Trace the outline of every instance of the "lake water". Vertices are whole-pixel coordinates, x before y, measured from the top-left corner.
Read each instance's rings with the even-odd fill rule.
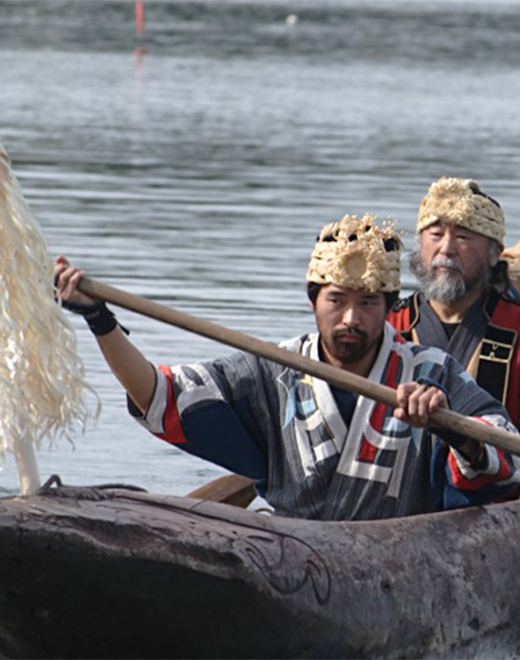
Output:
[[[272,342],[312,329],[314,320],[306,302],[304,279],[309,255],[319,227],[346,214],[370,212],[399,218],[407,250],[412,244],[417,205],[432,181],[443,175],[474,178],[503,205],[507,220],[507,245],[519,240],[520,106],[520,4],[516,2],[389,0],[205,0],[145,1],[145,31],[136,30],[133,1],[77,0],[0,0],[0,134],[33,212],[43,229],[51,254],[64,254],[97,279]],[[160,493],[182,494],[225,472],[154,439],[127,416],[123,392],[108,370],[81,318],[72,318],[89,380],[104,402],[100,422],[76,439],[74,452],[68,444],[38,453],[42,481],[55,472],[68,484],[126,482]],[[176,363],[217,356],[229,348],[121,310],[117,315],[152,362]],[[8,461],[0,477],[0,493],[16,492],[18,482],[12,459]],[[405,260],[402,286],[413,286]]]

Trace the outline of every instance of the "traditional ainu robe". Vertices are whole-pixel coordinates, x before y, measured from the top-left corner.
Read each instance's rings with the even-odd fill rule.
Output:
[[[452,336],[448,335],[443,325],[422,294],[417,292],[400,302],[394,311],[390,313],[388,319],[397,330],[408,340],[428,346],[433,346],[443,349],[455,358],[475,378],[479,385],[504,404],[513,422],[520,427],[520,342],[518,336],[520,329],[520,305],[518,294],[513,288],[501,295],[494,291],[487,293],[471,307]]]
[[[516,497],[520,478],[515,458],[488,445],[486,468],[477,473],[459,453],[437,437],[422,429],[410,427],[392,416],[392,408],[361,396],[337,395],[326,382],[241,351],[215,361],[171,368],[164,366],[158,367],[155,393],[146,415],[138,420],[152,433],[187,451],[257,480],[259,491],[280,515],[314,519],[359,520],[403,516]],[[429,349],[405,342],[387,322],[381,347],[369,379],[394,387],[399,383],[425,378],[435,380],[448,393],[451,408],[463,414],[479,417],[490,424],[514,430],[502,407],[490,396],[448,355],[437,349]],[[306,335],[281,344],[286,348],[319,360],[319,336]]]

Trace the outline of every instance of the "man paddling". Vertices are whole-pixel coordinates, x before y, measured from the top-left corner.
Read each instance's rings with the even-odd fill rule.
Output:
[[[506,261],[501,258],[504,235],[504,214],[497,201],[482,192],[477,181],[443,177],[431,185],[419,208],[417,227],[417,243],[410,260],[411,269],[419,281],[419,291],[399,302],[389,317],[390,323],[408,339],[424,345],[442,348],[458,360],[475,378],[480,385],[505,405],[514,423],[520,426],[520,343],[517,338],[520,327],[520,305],[518,292],[510,285]]]
[[[248,353],[236,352],[221,359],[184,366],[152,366],[125,335],[104,303],[94,301],[76,290],[83,273],[58,256],[55,271],[57,292],[64,304],[85,316],[109,365],[127,391],[130,411],[149,431],[180,448],[256,480],[258,489],[279,515],[326,520],[361,520],[387,518],[460,507],[516,497],[520,478],[515,459],[503,451],[441,430],[435,435],[425,429],[432,412],[450,404],[454,411],[480,418],[488,424],[514,430],[502,407],[487,393],[446,353],[405,342],[384,319],[399,290],[400,243],[393,223],[379,226],[370,214],[360,219],[350,215],[323,228],[312,253],[307,275],[309,296],[319,331],[284,342],[285,348],[396,388],[399,407],[395,408],[332,386],[321,380]]]

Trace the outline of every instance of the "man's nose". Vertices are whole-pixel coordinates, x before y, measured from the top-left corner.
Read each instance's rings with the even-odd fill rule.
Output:
[[[456,253],[456,241],[454,236],[450,232],[446,232],[442,238],[440,245],[439,250],[441,254],[448,255]]]
[[[342,320],[344,325],[351,327],[356,327],[360,322],[360,315],[357,306],[353,305],[349,305],[344,311]]]

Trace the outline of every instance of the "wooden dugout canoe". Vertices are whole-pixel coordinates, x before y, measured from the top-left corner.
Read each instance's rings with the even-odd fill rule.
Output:
[[[520,502],[375,522],[325,522],[285,519],[190,497],[157,496],[129,489],[51,488],[36,496],[0,498],[0,653],[9,658],[419,658],[503,658],[520,654]]]

